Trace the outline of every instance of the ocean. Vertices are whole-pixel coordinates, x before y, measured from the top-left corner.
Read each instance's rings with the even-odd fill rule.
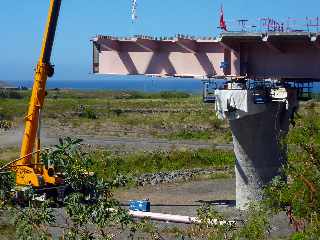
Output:
[[[178,91],[191,93],[198,94],[202,93],[203,84],[201,80],[197,79],[175,78],[162,78],[140,77],[131,77],[126,78],[123,77],[119,78],[111,78],[109,77],[105,79],[101,78],[90,80],[70,80],[66,81],[49,79],[47,83],[47,89],[52,89],[56,88],[65,89],[73,89],[86,91],[95,90],[102,90],[125,91],[139,91],[150,92],[173,91]],[[11,81],[7,82],[12,86],[24,86],[30,88],[32,87],[33,81],[29,80],[22,80],[20,81]],[[313,86],[312,92],[316,93],[320,93],[320,83],[316,82]],[[220,84],[223,80],[219,80]]]
[[[202,84],[201,80],[189,79],[152,78],[145,78],[133,79],[110,79],[102,80],[104,79],[92,80],[72,80],[68,81],[54,80],[49,79],[47,83],[47,89],[59,88],[66,89],[89,90],[104,90],[127,91],[142,91],[149,92],[172,91],[179,91],[198,94],[202,92]],[[14,86],[24,86],[30,88],[32,87],[33,81],[11,81],[7,83]]]

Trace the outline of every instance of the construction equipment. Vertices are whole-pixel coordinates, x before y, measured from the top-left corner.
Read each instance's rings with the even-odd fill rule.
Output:
[[[273,87],[270,81],[249,81],[248,84],[248,89],[252,90],[253,92],[253,100],[254,104],[265,104],[270,102],[271,100],[270,92]]]
[[[34,82],[27,115],[25,118],[25,130],[22,142],[20,158],[10,163],[9,168],[16,173],[16,185],[23,187],[28,186],[41,191],[44,189],[50,189],[63,184],[63,180],[56,175],[53,167],[45,166],[40,157],[40,126],[41,112],[46,94],[46,84],[47,78],[53,76],[54,72],[54,66],[50,63],[51,54],[55,36],[56,28],[62,0],[51,0],[46,27],[43,39],[40,57],[35,70]]]
[[[218,87],[216,82],[211,80],[204,80],[203,83],[203,102],[206,103],[215,103],[216,98],[215,95],[215,91]]]

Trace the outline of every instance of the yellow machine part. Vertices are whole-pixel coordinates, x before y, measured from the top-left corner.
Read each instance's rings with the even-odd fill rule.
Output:
[[[25,119],[25,131],[23,137],[20,156],[19,160],[13,164],[11,168],[16,172],[16,185],[31,185],[38,188],[44,184],[52,184],[54,185],[60,183],[59,179],[53,176],[49,176],[48,171],[38,157],[33,163],[31,160],[33,150],[36,144],[39,151],[40,147],[40,142],[36,143],[37,134],[39,123],[40,112],[43,106],[46,93],[46,84],[47,78],[53,75],[53,68],[50,62],[52,49],[61,3],[62,0],[50,0],[50,5],[47,23],[42,43],[42,48],[41,53],[35,72],[34,83],[33,87],[27,115]],[[38,150],[37,154],[39,154]]]
[[[38,173],[35,172],[33,168],[25,166],[17,166],[12,168],[16,173],[16,183],[17,185],[28,186],[30,185],[37,188],[50,184],[51,185],[57,185],[61,183],[62,183],[59,177],[51,176],[49,173],[50,170],[43,167],[41,171]]]
[[[45,89],[47,77],[47,71],[48,66],[43,63],[39,63],[36,69],[34,84],[31,97],[29,106],[28,113],[25,120],[25,130],[22,143],[20,157],[27,156],[19,161],[16,165],[23,165],[30,164],[32,156],[28,156],[27,155],[32,152],[34,147],[37,133],[38,125],[39,114],[44,102],[45,94]]]

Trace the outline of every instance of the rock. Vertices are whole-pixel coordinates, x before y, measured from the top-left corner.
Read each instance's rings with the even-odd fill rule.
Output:
[[[171,183],[179,181],[186,181],[190,180],[196,176],[203,175],[208,175],[213,173],[217,171],[213,169],[201,169],[197,168],[199,169],[191,169],[179,170],[168,172],[161,172],[150,174],[143,174],[139,177],[136,178],[136,185],[139,186],[144,186],[148,184],[153,185],[155,185],[163,183]]]

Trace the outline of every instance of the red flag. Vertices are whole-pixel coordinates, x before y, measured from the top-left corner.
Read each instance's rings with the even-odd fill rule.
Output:
[[[221,5],[220,14],[220,28],[225,31],[227,31],[227,28],[226,23],[224,19],[224,16],[223,5]]]

